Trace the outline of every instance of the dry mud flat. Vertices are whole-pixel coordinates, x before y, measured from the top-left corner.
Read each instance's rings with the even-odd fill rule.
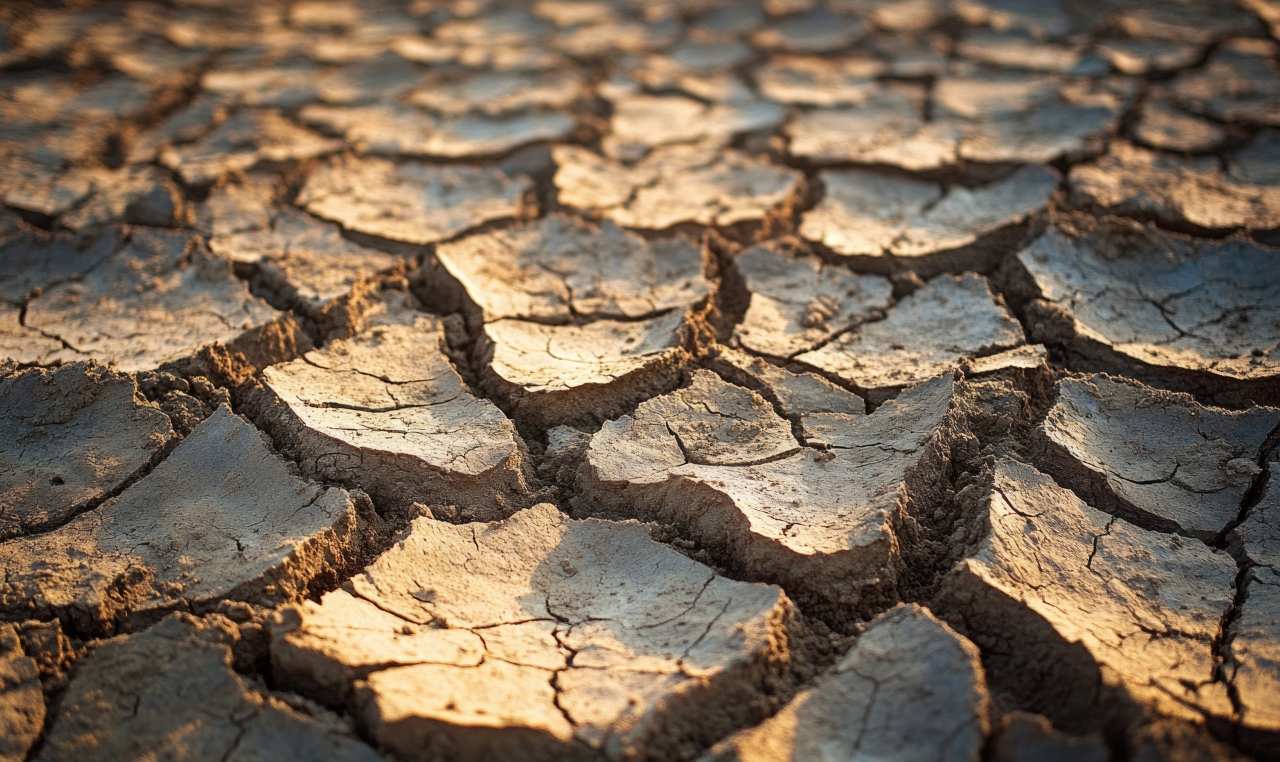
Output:
[[[0,6],[0,760],[348,760],[1200,760],[1280,758],[1280,81],[1280,6],[1272,0],[1146,4],[1117,0],[952,0],[438,3],[283,2]]]

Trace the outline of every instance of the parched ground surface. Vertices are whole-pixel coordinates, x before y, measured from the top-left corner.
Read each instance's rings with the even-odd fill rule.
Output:
[[[0,5],[0,762],[35,760],[610,760],[978,762],[1279,759],[1280,743],[1280,5],[1274,0],[669,0],[139,2]]]

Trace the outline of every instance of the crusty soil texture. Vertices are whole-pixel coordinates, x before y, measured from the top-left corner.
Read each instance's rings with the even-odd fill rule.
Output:
[[[16,2],[0,8],[0,761],[639,760],[980,762],[1280,759],[1280,3],[1275,0],[534,0]]]

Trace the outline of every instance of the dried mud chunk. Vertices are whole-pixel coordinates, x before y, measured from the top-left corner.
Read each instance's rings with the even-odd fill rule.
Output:
[[[57,216],[83,202],[93,191],[92,179],[81,172],[64,167],[60,158],[48,158],[27,156],[27,148],[21,146],[12,148],[0,144],[0,199],[8,206],[48,216]]]
[[[1235,530],[1242,547],[1245,559],[1253,566],[1280,567],[1280,459],[1273,459],[1263,466],[1267,471],[1264,488],[1256,504],[1249,509],[1246,518]],[[1254,477],[1260,478],[1261,470]]]
[[[1280,748],[1280,709],[1276,705],[1275,697],[1280,691],[1280,572],[1274,566],[1258,566],[1247,572],[1247,597],[1241,605],[1236,619],[1231,625],[1227,667],[1241,706],[1241,734],[1245,746],[1260,756],[1275,755]]]
[[[1075,732],[1147,712],[1196,719],[1204,713],[1229,717],[1232,708],[1224,685],[1215,681],[1214,641],[1222,618],[1231,604],[1236,565],[1228,555],[1179,536],[1147,531],[1093,508],[1031,466],[1002,459],[995,464],[992,485],[979,519],[987,534],[944,579],[934,607],[985,650],[988,670],[1000,669],[1010,683],[1003,686],[1021,705],[1050,716],[1058,727]]]
[[[1280,186],[1280,130],[1266,129],[1259,131],[1251,141],[1228,157],[1227,162],[1228,171],[1233,178],[1241,182],[1273,187]]]
[[[275,602],[305,594],[314,580],[352,563],[363,551],[365,529],[361,513],[344,490],[323,488],[301,481],[268,447],[262,434],[223,406],[200,424],[151,472],[117,496],[50,532],[0,543],[0,562],[8,572],[0,592],[0,610],[12,615],[55,616],[82,632],[103,632],[132,615],[146,615],[179,607],[202,607],[223,598]]]
[[[1212,2],[1185,2],[1117,9],[1108,21],[1124,32],[1134,37],[1174,40],[1205,45],[1217,39],[1228,38],[1234,35],[1249,35],[1257,32],[1257,20],[1243,8],[1228,6],[1224,7]]]
[[[79,277],[98,266],[121,246],[121,236],[113,231],[106,231],[99,234],[79,237],[66,235],[20,232],[0,245],[0,301],[17,306],[50,287]]]
[[[1242,177],[1223,169],[1217,157],[1181,157],[1159,154],[1128,143],[1116,142],[1107,154],[1093,163],[1074,167],[1069,174],[1071,194],[1076,203],[1095,205],[1116,213],[1156,219],[1169,225],[1212,230],[1246,229],[1261,230],[1280,228],[1280,185],[1274,178],[1280,159],[1278,155],[1260,156],[1254,163],[1254,171],[1269,167],[1272,178]]]
[[[735,69],[750,61],[753,55],[750,48],[736,40],[724,39],[700,39],[692,38],[662,53],[640,57],[627,61],[621,71],[652,91],[682,91],[703,99],[722,102],[736,100],[753,102],[755,112],[762,114],[777,113],[770,126],[776,125],[783,115],[775,104],[758,101],[752,91],[733,73]],[[714,114],[746,113],[748,104],[739,102],[736,109],[726,111],[708,110]],[[632,100],[635,94],[629,92],[617,102],[626,103]],[[613,81],[620,80],[619,73],[615,71]],[[654,104],[662,104],[666,99],[660,99]],[[670,103],[679,103],[684,99],[676,99]]]
[[[562,322],[576,317],[628,319],[642,318],[693,304],[708,295],[708,286],[702,275],[702,256],[697,246],[682,236],[649,240],[625,231],[607,221],[598,227],[567,216],[553,215],[533,223],[475,235],[437,247],[436,257],[480,308],[486,321],[515,318]]]
[[[566,109],[583,93],[583,80],[580,74],[570,68],[557,71],[536,72],[530,71],[482,71],[451,79],[433,83],[412,93],[408,99],[411,103],[440,113],[458,115],[475,112],[497,115],[537,108]]]
[[[703,760],[721,762],[817,759],[980,760],[988,721],[989,704],[985,678],[976,647],[921,607],[904,603],[877,618],[859,638],[852,650],[812,687],[801,692],[777,714],[758,726],[738,733],[717,744]]]
[[[1062,0],[955,0],[953,12],[970,25],[977,26],[989,26],[996,29],[1014,29],[1025,30],[1038,37],[1063,37],[1077,30],[1077,23]]]
[[[218,342],[255,353],[265,332],[287,319],[252,294],[235,277],[228,262],[210,254],[198,238],[185,233],[135,229],[125,246],[78,279],[56,284],[29,302],[24,325],[63,342],[65,347],[49,355],[14,359],[43,362],[95,359],[127,371],[146,370],[188,358],[204,347]],[[273,350],[264,346],[259,354]]]
[[[402,541],[338,590],[285,612],[272,640],[272,662],[278,679],[307,688],[325,702],[348,702],[373,740],[408,759],[493,759],[515,755],[530,759],[656,759],[685,757],[717,736],[763,715],[765,681],[782,679],[789,660],[802,657],[780,645],[802,634],[792,603],[777,588],[732,581],[650,539],[646,528],[638,524],[566,519],[554,506],[542,504],[494,524],[452,525],[426,518],[416,519]]]
[[[1105,40],[1099,43],[1098,50],[1119,72],[1134,76],[1145,76],[1150,74],[1180,70],[1193,65],[1201,54],[1201,46],[1166,40],[1126,38]]]
[[[1134,139],[1159,149],[1184,152],[1202,152],[1212,149],[1226,140],[1226,132],[1211,122],[1181,112],[1162,102],[1149,102],[1143,109],[1142,114],[1134,130]]]
[[[15,361],[21,363],[39,362],[40,358],[56,355],[63,348],[63,344],[57,340],[46,336],[36,330],[21,325],[21,308],[5,304],[0,304],[0,365]]]
[[[74,230],[121,222],[159,227],[171,227],[182,222],[182,198],[180,192],[160,169],[145,167],[126,167],[119,170],[93,169],[76,172],[76,176],[84,179],[91,190],[87,198],[59,218],[61,224]]]
[[[307,159],[338,150],[342,145],[337,141],[322,137],[293,124],[274,111],[240,111],[222,123],[206,136],[195,143],[164,149],[160,155],[161,162],[179,174],[185,182],[195,185],[208,184],[227,174],[248,169],[261,162],[283,162]]]
[[[1096,152],[1116,128],[1129,95],[1123,84],[1113,87],[1106,81],[1087,86],[1046,76],[1017,74],[997,75],[979,70],[971,74],[944,78],[935,85],[935,129],[955,135],[955,154],[965,161],[991,163],[1046,163],[1064,158],[1073,159]]]
[[[75,363],[52,370],[32,369],[0,379],[0,541],[32,530],[54,526],[92,506],[144,472],[175,436],[168,418],[141,398],[134,380],[92,364]]]
[[[663,229],[682,223],[725,226],[760,221],[790,204],[800,191],[803,179],[801,173],[731,150],[713,150],[706,146],[673,146],[657,149],[634,165],[622,165],[575,146],[559,146],[552,150],[557,169],[554,180],[561,202],[628,227]]]
[[[763,95],[781,103],[821,106],[859,105],[879,89],[875,78],[883,74],[887,64],[877,58],[860,56],[843,58],[786,56],[773,58],[756,71],[755,78]]]
[[[527,455],[513,425],[492,402],[475,397],[444,354],[444,328],[436,318],[410,316],[397,324],[377,325],[353,338],[335,341],[294,361],[263,370],[264,398],[257,416],[277,440],[296,453],[306,472],[324,479],[358,484],[382,504],[404,506],[416,501],[429,506],[450,506],[466,519],[494,519],[528,503],[525,476]]]
[[[533,186],[525,176],[511,177],[500,170],[458,165],[432,165],[414,162],[393,163],[384,159],[343,157],[317,168],[309,175],[298,197],[298,203],[317,216],[336,222],[347,229],[414,244],[427,244],[450,238],[489,221],[519,216],[524,208],[524,196]]]
[[[681,26],[676,19],[633,20],[620,17],[602,20],[597,23],[584,24],[565,31],[556,37],[555,46],[567,55],[580,59],[592,59],[604,57],[619,51],[636,53],[649,51],[669,46],[675,42],[681,32]]]
[[[1224,121],[1280,126],[1280,111],[1275,105],[1280,99],[1280,65],[1276,64],[1277,46],[1275,42],[1252,39],[1237,39],[1228,42],[1216,50],[1205,67],[1182,75],[1170,85],[1173,97],[1189,108]]]
[[[1249,508],[1246,519],[1236,529],[1248,567],[1245,573],[1243,602],[1238,604],[1237,618],[1231,623],[1227,641],[1226,668],[1238,696],[1242,712],[1242,739],[1246,747],[1259,756],[1280,754],[1280,712],[1274,699],[1280,689],[1280,548],[1280,461],[1274,457],[1266,466],[1268,470],[1263,492],[1256,503]]]
[[[325,73],[316,83],[319,98],[327,103],[340,104],[361,103],[376,100],[386,101],[397,99],[422,82],[426,69],[393,53],[388,52],[366,60],[347,64]]]
[[[933,134],[933,127],[926,127],[923,112],[923,93],[919,89],[900,86],[882,86],[852,107],[817,109],[803,113],[790,120],[785,130],[789,140],[789,150],[792,155],[816,162],[882,164],[897,166],[907,170],[933,169],[953,162],[955,158],[954,143],[944,134]]]
[[[610,154],[623,158],[637,158],[653,147],[670,144],[703,142],[707,144],[724,145],[736,134],[772,128],[781,122],[785,114],[781,107],[769,101],[755,100],[735,100],[723,103],[706,104],[678,95],[657,96],[637,93],[614,99],[610,133],[606,140],[606,149]]]
[[[828,265],[814,257],[790,257],[771,247],[756,246],[739,255],[733,262],[751,296],[747,311],[735,331],[735,337],[742,346],[752,351],[781,358],[789,358],[819,346],[852,327],[879,316],[892,303],[892,286],[887,279],[877,275],[856,274],[837,266]]]
[[[962,361],[1017,347],[1026,342],[1021,325],[993,295],[984,277],[967,272],[962,275],[940,275],[893,305],[882,320],[866,323],[820,347],[796,356],[797,361],[816,367],[871,393],[873,398],[882,398],[896,389],[953,369]]]
[[[957,268],[986,269],[999,260],[1003,252],[985,238],[1023,223],[1044,209],[1058,182],[1057,172],[1041,167],[1025,167],[998,181],[973,188],[958,186],[946,189],[937,184],[858,170],[829,171],[819,174],[827,192],[820,204],[803,215],[800,234],[844,256],[878,259],[893,258],[896,263],[915,269]]]
[[[1280,401],[1273,388],[1280,371],[1280,358],[1273,349],[1280,340],[1280,261],[1272,250],[1242,241],[1210,242],[1168,235],[1149,228],[1136,233],[1107,229],[1074,239],[1053,228],[1017,255],[1015,270],[1019,270],[1025,297],[1032,297],[1030,327],[1034,338],[1065,343],[1079,356],[1107,368],[1188,391],[1223,404],[1244,399],[1267,404]]]
[[[240,61],[231,66],[216,68],[203,74],[200,84],[203,90],[222,100],[250,106],[283,108],[287,109],[299,107],[318,98],[317,81],[323,69],[314,62],[304,59],[296,59],[273,63],[257,60]]]
[[[193,141],[202,136],[210,127],[225,120],[227,104],[214,95],[199,95],[185,106],[179,109],[150,129],[134,136],[126,150],[126,160],[132,164],[152,162],[164,148],[179,143]]]
[[[962,58],[995,66],[1033,71],[1080,75],[1093,75],[1105,73],[1107,65],[1102,60],[1086,54],[1082,46],[1058,44],[1040,39],[1024,30],[987,30],[979,29],[966,32],[957,45],[956,52]]]
[[[933,120],[925,121],[923,91],[899,84],[883,85],[863,103],[854,107],[817,109],[794,118],[786,129],[791,154],[811,161],[829,163],[885,164],[911,171],[937,170],[965,162],[990,163],[1047,163],[1064,157],[1073,158],[1091,153],[1114,128],[1122,109],[1122,98],[1103,89],[1092,90],[1063,83],[1058,78],[1041,75],[982,73],[944,77],[935,86]]]
[[[483,372],[485,382],[507,401],[516,417],[549,424],[596,419],[611,415],[621,407],[673,385],[680,368],[690,357],[681,340],[684,315],[678,310],[653,318],[635,321],[600,320],[580,325],[548,325],[518,320],[499,320],[485,324],[479,351],[488,364]]]
[[[850,417],[820,432],[830,448],[823,452],[786,441],[787,426],[756,393],[716,380],[640,403],[634,413],[607,422],[593,438],[580,476],[578,509],[663,522],[711,551],[717,560],[747,578],[777,582],[836,626],[846,627],[859,616],[891,600],[901,573],[902,539],[895,534],[908,513],[927,509],[940,499],[938,476],[949,468],[949,443],[958,434],[956,415],[951,409],[952,379],[944,376],[915,387],[866,416]],[[718,431],[699,423],[732,400],[745,398],[752,403],[735,402],[736,416]],[[696,448],[683,450],[681,428],[687,424],[703,432]]]
[[[1091,505],[1129,518],[1139,524],[1163,531],[1177,531],[1209,542],[1236,520],[1242,502],[1257,474],[1256,462],[1271,431],[1280,425],[1280,408],[1254,408],[1244,413],[1202,406],[1186,395],[1161,391],[1100,375],[1059,381],[1056,402],[1037,431],[1047,446],[1045,467],[1061,482],[1086,497]]]
[[[339,309],[344,298],[351,298],[379,274],[407,263],[407,258],[355,243],[344,236],[337,225],[317,219],[303,212],[277,203],[275,185],[271,180],[254,176],[243,182],[219,186],[212,191],[201,209],[199,226],[210,233],[209,246],[213,252],[236,263],[253,266],[258,284],[265,286],[295,308],[313,318],[322,321]]]
[[[446,158],[450,159],[471,158],[504,154],[525,144],[565,138],[574,129],[574,120],[569,114],[551,111],[535,111],[499,116],[480,114],[440,117],[410,106],[399,104],[374,104],[354,107],[307,106],[300,113],[300,118],[309,125],[340,135],[363,153]]]
[[[17,629],[12,624],[0,624],[0,762],[19,762],[25,759],[42,732],[46,712],[45,701],[37,663],[25,654]]]
[[[334,301],[351,294],[360,284],[369,282],[379,273],[391,270],[407,262],[406,258],[357,244],[344,237],[337,226],[316,219],[300,211],[284,208],[273,213],[266,227],[211,238],[210,246],[213,251],[235,262],[257,265],[259,278],[275,292],[313,317],[320,316]]]
[[[835,14],[825,10],[814,10],[791,16],[767,25],[753,36],[754,42],[761,47],[794,51],[819,52],[842,48],[851,44],[865,33],[866,27],[862,20],[852,15]]]
[[[356,739],[337,717],[313,708],[307,715],[251,685],[232,669],[232,651],[237,639],[229,621],[204,621],[177,614],[141,633],[116,637],[99,643],[78,666],[36,759],[46,762],[62,760],[143,758],[164,748],[166,759],[191,761],[214,759],[232,761],[332,759],[344,762],[374,762],[382,757]]]
[[[798,435],[806,445],[828,444],[823,435],[836,431],[867,412],[865,401],[857,395],[813,373],[797,372],[780,367],[764,359],[734,349],[721,347],[711,362],[715,370],[731,382],[756,391],[776,405],[778,412],[798,427]]]

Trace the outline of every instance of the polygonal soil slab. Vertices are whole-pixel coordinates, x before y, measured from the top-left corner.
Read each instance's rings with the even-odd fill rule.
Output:
[[[674,386],[680,370],[691,360],[685,313],[677,309],[652,318],[637,320],[600,320],[579,324],[555,325],[507,318],[486,323],[476,345],[476,358],[481,367],[481,382],[496,396],[502,398],[515,418],[541,426],[583,421],[597,421],[619,412],[628,405]]]
[[[792,423],[793,432],[801,443],[807,445],[827,445],[822,435],[832,433],[847,423],[850,416],[857,417],[866,414],[866,403],[861,397],[816,374],[784,368],[759,357],[727,347],[719,347],[709,361],[717,373],[734,384],[753,390],[774,405],[778,413]]]
[[[735,330],[736,341],[751,351],[780,358],[788,358],[819,347],[841,333],[861,323],[880,317],[892,302],[892,286],[886,277],[858,274],[837,266],[827,265],[815,257],[792,257],[773,246],[754,246],[737,256],[733,265],[742,279],[750,298],[746,312]]]
[[[893,597],[902,569],[900,528],[910,513],[932,510],[949,465],[951,440],[958,435],[958,418],[952,407],[952,379],[946,375],[910,389],[867,416],[832,414],[815,430],[828,447],[823,451],[799,444],[789,424],[756,392],[724,382],[708,371],[697,371],[689,386],[640,404],[633,413],[608,422],[591,439],[579,477],[580,496],[574,509],[660,521],[707,548],[717,560],[746,578],[777,582],[816,612],[842,627]]]
[[[847,47],[866,32],[866,23],[855,15],[837,14],[824,9],[816,9],[777,19],[753,35],[753,41],[761,47],[801,52],[818,52]]]
[[[165,149],[160,152],[160,162],[179,174],[185,182],[194,185],[208,184],[227,174],[248,169],[262,162],[286,162],[311,158],[338,150],[341,146],[340,142],[316,134],[295,125],[274,111],[242,110],[226,120],[197,142]]]
[[[796,356],[798,362],[818,368],[866,392],[870,401],[877,402],[902,387],[951,370],[968,360],[996,355],[1024,344],[1025,337],[1021,326],[1000,301],[996,300],[985,278],[972,272],[959,275],[939,275],[893,305],[882,320],[867,322],[815,349]]]
[[[1086,53],[1083,45],[1060,44],[1040,39],[1024,30],[1006,29],[976,29],[966,31],[956,46],[956,54],[966,60],[998,67],[1059,74],[1096,75],[1106,73],[1107,63],[1100,58]]]
[[[1119,72],[1133,76],[1142,76],[1185,69],[1194,64],[1201,53],[1201,46],[1169,40],[1132,38],[1116,38],[1103,40],[1098,47],[1098,52]]]
[[[935,86],[933,119],[924,120],[924,94],[917,88],[900,85],[882,85],[857,106],[818,109],[801,114],[787,125],[790,153],[813,162],[892,165],[909,171],[937,170],[962,163],[1044,163],[1091,154],[1117,125],[1124,99],[1112,93],[1066,84],[1055,76],[978,72],[941,79]]]
[[[611,155],[623,159],[638,159],[651,149],[659,146],[683,143],[701,143],[718,146],[725,145],[737,134],[774,128],[781,122],[786,113],[776,103],[755,99],[737,99],[722,103],[704,104],[687,97],[676,95],[653,95],[634,93],[614,98],[609,134],[605,142],[606,151]]]
[[[473,112],[492,114],[514,113],[532,109],[567,109],[573,101],[582,95],[583,80],[581,74],[567,67],[553,71],[487,71],[469,72],[435,81],[413,92],[408,98],[409,102],[439,113],[457,115]]]
[[[182,222],[182,209],[180,192],[164,171],[150,166],[127,166],[120,169],[93,168],[76,171],[74,177],[85,182],[91,192],[85,199],[59,217],[60,224],[74,231],[121,222],[161,227],[172,227]]]
[[[694,39],[690,38],[660,53],[626,58],[614,71],[603,92],[618,104],[637,96],[641,86],[649,93],[687,93],[710,103],[687,102],[682,96],[669,101],[663,95],[656,98],[657,109],[640,108],[641,120],[632,124],[650,123],[666,135],[682,134],[677,141],[697,132],[711,139],[725,135],[724,126],[735,132],[750,131],[775,126],[785,115],[776,103],[760,100],[733,71],[752,58],[752,49],[733,39]],[[705,115],[713,124],[706,130],[692,126],[658,125],[653,119],[662,115],[677,116],[683,114]],[[628,144],[613,137],[605,138],[605,150],[618,155],[626,155],[628,150],[639,149],[637,155],[643,153],[643,146],[655,144],[649,137],[641,136],[640,142]],[[617,153],[616,147],[626,147]]]
[[[238,636],[232,624],[219,616],[204,621],[180,614],[172,616],[145,631],[100,642],[77,667],[36,759],[47,762],[93,759],[142,759],[164,748],[166,759],[184,762],[215,759],[231,761],[332,759],[344,762],[375,762],[382,757],[357,739],[337,717],[311,707],[306,714],[250,684],[232,670],[232,652]]]
[[[1230,163],[1225,171],[1218,157],[1183,157],[1153,152],[1128,143],[1116,142],[1105,156],[1093,163],[1074,167],[1069,176],[1072,197],[1077,203],[1097,206],[1113,212],[1143,218],[1154,218],[1173,227],[1212,230],[1248,229],[1265,230],[1280,228],[1280,153],[1276,141],[1250,152],[1245,148],[1245,163]]]
[[[25,654],[16,629],[12,624],[0,624],[0,760],[7,762],[18,762],[25,759],[42,732],[46,710],[42,686],[36,661]]]
[[[426,272],[444,290],[460,288],[474,308],[472,319],[484,325],[475,353],[487,388],[507,402],[516,416],[549,424],[594,417],[601,421],[620,408],[672,386],[677,367],[687,360],[686,337],[690,323],[697,321],[710,287],[703,276],[703,255],[697,246],[681,237],[647,239],[624,231],[609,221],[597,226],[557,214],[536,222],[482,233],[440,246],[435,255],[444,272]]]
[[[1227,137],[1226,131],[1214,123],[1178,110],[1166,103],[1153,100],[1147,102],[1137,123],[1133,129],[1134,138],[1141,143],[1157,149],[1180,152],[1201,153],[1211,150],[1225,141]]]
[[[211,193],[203,206],[200,225],[211,233],[209,244],[213,252],[238,264],[251,265],[259,282],[309,317],[321,320],[338,306],[339,301],[352,295],[379,274],[405,263],[406,258],[355,243],[343,236],[337,225],[319,220],[299,210],[276,204],[274,189],[260,179],[254,178],[244,183],[220,186]]]
[[[885,72],[886,64],[878,59],[867,56],[841,58],[821,57],[775,56],[755,71],[755,79],[764,95],[774,101],[790,104],[821,106],[855,105],[863,102],[877,91],[876,78]]]
[[[1280,339],[1280,258],[1273,250],[1243,241],[1203,241],[1165,234],[1153,229],[1127,230],[1106,228],[1074,238],[1055,228],[1046,232],[1013,261],[1012,290],[1027,300],[1028,326],[1034,339],[1066,345],[1077,357],[1097,366],[1187,391],[1220,404],[1280,403],[1275,380],[1280,376],[1280,358],[1275,351]]]
[[[1233,598],[1236,563],[1225,553],[1181,536],[1143,530],[1091,507],[1030,466],[1003,458],[996,463],[989,492],[982,496],[974,521],[983,537],[944,579],[934,608],[984,649],[990,670],[1000,669],[1004,688],[1020,705],[1046,714],[1065,731],[1096,729],[1108,721],[1147,711],[1198,720],[1202,712],[1227,717],[1233,712],[1224,684],[1215,681],[1215,637]]]
[[[1280,115],[1275,106],[1280,97],[1280,66],[1276,64],[1277,46],[1273,41],[1253,39],[1236,39],[1227,42],[1216,50],[1206,66],[1181,75],[1170,86],[1173,97],[1189,108],[1227,122],[1241,122],[1280,126]]]
[[[55,284],[28,302],[24,325],[61,342],[63,347],[52,353],[23,353],[14,358],[21,362],[44,363],[92,358],[127,371],[151,369],[190,357],[203,347],[220,342],[257,360],[283,350],[292,331],[291,321],[248,292],[247,287],[236,279],[228,262],[211,255],[199,238],[188,234],[148,229],[134,229],[126,244],[96,267],[77,278]]]
[[[318,98],[317,82],[324,69],[314,61],[297,57],[277,62],[251,58],[229,65],[217,66],[204,73],[200,79],[201,88],[206,94],[234,104],[257,107],[296,108]]]
[[[1239,699],[1241,710],[1241,734],[1246,747],[1262,758],[1280,753],[1280,708],[1276,705],[1275,696],[1280,694],[1280,460],[1275,459],[1274,451],[1267,466],[1263,491],[1257,502],[1249,508],[1247,517],[1235,530],[1248,567],[1240,583],[1244,594],[1237,604],[1237,617],[1231,622],[1226,649],[1226,671]]]
[[[717,744],[703,760],[721,762],[762,762],[829,759],[981,760],[989,710],[985,678],[976,647],[922,607],[903,603],[874,620],[852,648],[830,671],[761,725],[740,732]]]
[[[764,681],[782,679],[803,629],[792,605],[778,588],[732,581],[654,541],[642,525],[566,519],[553,505],[541,504],[498,524],[452,525],[420,517],[393,548],[338,590],[285,612],[272,637],[272,661],[277,679],[331,703],[347,703],[377,743],[408,759],[659,759],[684,757],[736,726],[758,720],[766,703]]]
[[[345,491],[308,484],[292,474],[287,464],[272,453],[260,431],[223,407],[200,424],[151,472],[117,496],[50,532],[0,543],[0,562],[7,571],[0,593],[0,610],[9,615],[56,617],[83,632],[101,632],[132,615],[145,615],[181,607],[200,607],[225,598],[273,603],[303,595],[317,579],[333,574],[359,559],[368,539],[363,515]]]
[[[24,324],[24,305],[42,291],[60,283],[74,279],[93,269],[120,247],[121,237],[112,230],[93,236],[46,235],[14,227],[0,245],[0,357],[23,363],[35,363],[66,350],[65,345],[55,337],[45,335],[35,328]]]
[[[342,157],[317,168],[309,174],[298,196],[297,203],[318,216],[338,223],[347,229],[414,244],[427,244],[450,238],[489,221],[519,216],[525,209],[524,196],[533,186],[525,176],[511,177],[500,170],[458,165],[432,165],[414,162],[395,163],[383,159]]]
[[[512,424],[492,402],[474,396],[446,356],[444,328],[437,318],[402,311],[384,324],[375,325],[353,338],[334,341],[293,361],[263,370],[261,396],[253,404],[255,417],[311,476],[357,485],[369,492],[383,507],[406,507],[415,501],[469,520],[499,518],[528,503],[527,453]]]
[[[1108,21],[1118,29],[1133,37],[1170,40],[1205,45],[1215,40],[1228,40],[1228,47],[1232,41],[1227,38],[1256,34],[1259,30],[1257,20],[1244,3],[1237,7],[1223,7],[1211,2],[1190,2],[1146,6],[1116,7]]]
[[[929,273],[947,269],[987,270],[1003,256],[1005,240],[990,240],[992,235],[1020,225],[1045,208],[1059,180],[1057,172],[1041,167],[1025,167],[998,181],[973,188],[958,186],[947,189],[938,184],[859,170],[830,171],[819,174],[826,191],[821,203],[804,214],[799,233],[809,240],[871,266],[889,267],[899,265]]]
[[[638,319],[693,305],[708,294],[700,248],[681,236],[649,240],[624,231],[608,221],[597,227],[564,215],[553,215],[536,222],[475,235],[437,247],[436,259],[460,284],[488,321],[512,318],[564,323],[574,319]]]
[[[1183,533],[1210,542],[1236,520],[1242,503],[1258,472],[1257,462],[1269,434],[1280,425],[1280,409],[1255,407],[1243,413],[1202,406],[1188,395],[1162,391],[1101,375],[1064,379],[1057,384],[1057,398],[1037,432],[1047,448],[1042,466],[1060,482],[1084,496],[1091,505],[1125,517],[1146,528]]]
[[[373,104],[353,107],[308,106],[300,112],[301,121],[326,132],[340,135],[363,153],[460,159],[499,155],[530,143],[566,138],[576,125],[571,115],[554,111],[534,111],[498,116],[471,114],[456,116],[438,116],[414,107],[401,104]]]
[[[108,230],[89,236],[77,236],[31,232],[18,229],[0,245],[0,300],[16,307],[42,292],[60,283],[78,278],[96,267],[110,256],[121,246],[122,238],[116,231]]]
[[[53,370],[33,369],[0,378],[0,540],[59,524],[116,492],[145,471],[158,459],[175,435],[167,415],[142,400],[134,380],[92,364],[74,363]]]
[[[557,168],[554,180],[561,202],[628,227],[663,229],[683,223],[722,226],[761,221],[770,215],[780,213],[798,200],[803,178],[799,172],[736,151],[704,146],[677,145],[658,149],[634,164],[621,164],[576,146],[558,146],[552,151]]]

